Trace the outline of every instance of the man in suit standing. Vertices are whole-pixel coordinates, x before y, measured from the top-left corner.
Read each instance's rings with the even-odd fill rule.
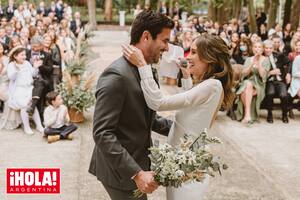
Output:
[[[14,4],[14,1],[13,0],[9,0],[8,5],[5,10],[5,14],[7,19],[9,20],[7,21],[10,21],[14,15],[14,10],[15,12],[16,8]]]
[[[89,172],[94,175],[101,181],[112,200],[126,200],[133,199],[133,190],[138,189],[145,193],[151,193],[157,188],[157,184],[154,180],[154,173],[150,169],[149,148],[152,144],[151,137],[151,130],[163,135],[167,136],[171,125],[171,121],[158,117],[154,111],[147,107],[140,84],[140,80],[138,69],[130,63],[123,56],[115,61],[103,72],[98,81],[96,93],[96,102],[93,125],[93,136],[95,145],[90,165]],[[131,36],[131,44],[142,50],[147,63],[148,64],[158,63],[161,53],[168,50],[168,44],[171,30],[174,25],[173,21],[164,15],[148,11],[143,11],[137,16],[132,25]],[[146,200],[147,196],[145,195],[138,200]]]
[[[82,23],[80,15],[80,12],[75,12],[74,15],[74,21],[73,19],[70,23],[70,28],[72,32],[73,32],[76,37],[78,37],[78,35],[80,31],[80,30],[82,27]]]

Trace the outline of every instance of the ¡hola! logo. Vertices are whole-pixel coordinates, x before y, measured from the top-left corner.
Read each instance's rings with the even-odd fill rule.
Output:
[[[40,193],[50,193],[55,194],[60,193],[60,169],[56,168],[7,168],[7,193],[15,194],[19,194]]]

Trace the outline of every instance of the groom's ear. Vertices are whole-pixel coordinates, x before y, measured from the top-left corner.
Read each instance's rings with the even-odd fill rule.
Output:
[[[142,42],[146,42],[150,40],[151,39],[152,39],[151,35],[149,31],[144,31],[142,35],[141,40]]]

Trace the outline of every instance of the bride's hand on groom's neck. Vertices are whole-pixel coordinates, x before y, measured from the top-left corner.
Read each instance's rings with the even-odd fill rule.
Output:
[[[123,53],[123,55],[129,62],[138,67],[142,67],[147,65],[146,60],[145,62],[144,56],[141,50],[131,45],[130,45],[124,44],[126,45],[122,45]]]

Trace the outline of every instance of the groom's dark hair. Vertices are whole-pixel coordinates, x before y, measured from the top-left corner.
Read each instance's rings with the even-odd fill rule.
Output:
[[[153,39],[155,40],[158,34],[162,32],[163,28],[166,28],[171,29],[175,26],[173,20],[166,16],[162,14],[154,12],[155,11],[143,11],[139,14],[138,14],[132,24],[131,33],[131,39],[130,44],[134,45],[138,43],[144,31],[149,31]]]

